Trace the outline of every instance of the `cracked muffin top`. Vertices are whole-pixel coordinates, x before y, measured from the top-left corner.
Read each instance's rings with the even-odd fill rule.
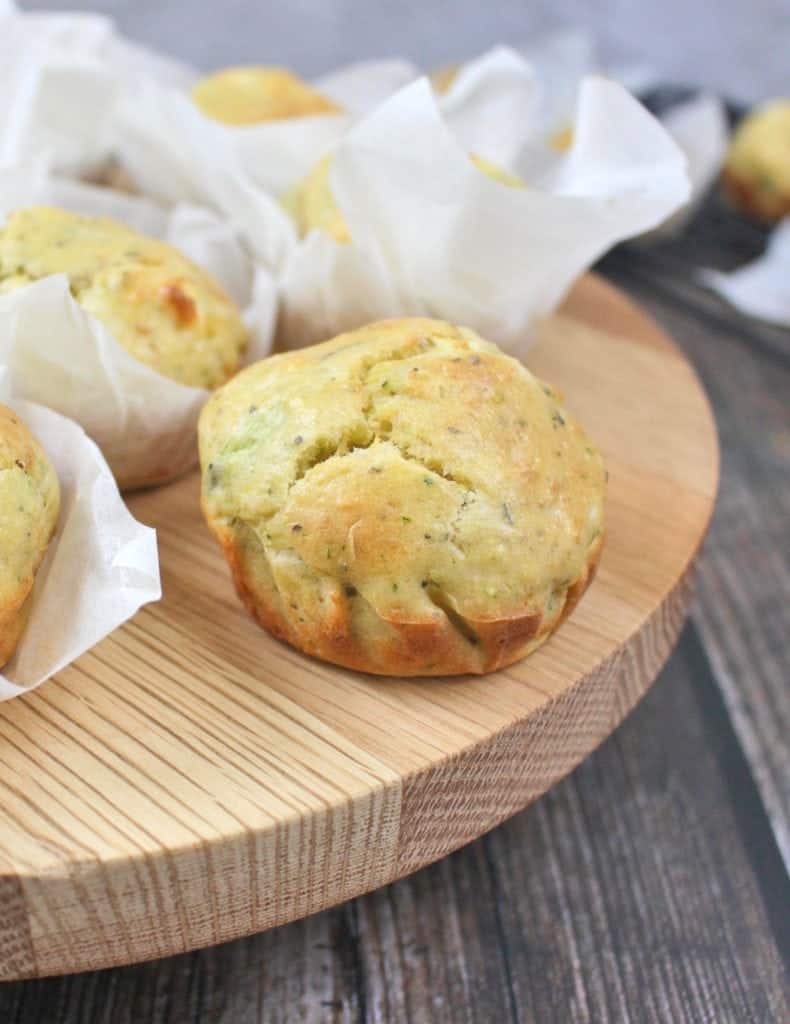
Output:
[[[46,454],[15,412],[0,404],[0,665],[5,664],[13,653],[26,620],[26,603],[33,586],[35,574],[45,554],[58,518],[60,501],[59,483],[54,469]]]
[[[267,66],[242,66],[222,70],[202,78],[192,89],[193,101],[206,116],[222,123],[233,125],[246,125],[283,119],[341,112],[334,102],[287,69]]]
[[[208,388],[218,387],[236,371],[247,342],[247,330],[234,303],[214,279],[171,246],[141,234],[109,218],[81,216],[58,208],[30,207],[13,213],[0,233],[0,295],[52,274],[65,273],[75,300],[100,321],[132,356],[165,376],[185,385]]]
[[[486,671],[521,657],[545,638],[571,608],[590,579],[602,543],[605,472],[601,455],[549,386],[472,331],[435,320],[403,319],[375,323],[310,348],[278,355],[247,368],[210,398],[199,426],[204,514],[227,554],[241,598],[266,628],[310,654],[366,671],[412,675]]]

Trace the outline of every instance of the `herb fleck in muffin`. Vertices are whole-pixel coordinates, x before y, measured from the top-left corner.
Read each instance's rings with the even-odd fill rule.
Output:
[[[0,295],[50,275],[64,272],[76,301],[107,327],[113,336],[133,357],[174,381],[195,387],[214,388],[226,381],[236,371],[247,342],[247,330],[234,303],[214,279],[171,246],[138,233],[108,218],[85,217],[58,208],[32,207],[15,212],[0,233]]]
[[[249,367],[210,398],[199,424],[204,512],[229,561],[240,597],[263,626],[299,649],[329,661],[370,672],[401,675],[435,675],[489,671],[512,662],[539,646],[570,612],[592,578],[602,548],[605,472],[601,455],[553,392],[516,361],[468,330],[430,319],[404,319],[375,323],[314,347],[276,356]]]
[[[25,625],[35,576],[54,532],[59,513],[60,493],[58,480],[54,469],[42,448],[13,411],[0,404],[0,665],[4,665],[13,655]]]
[[[790,99],[772,101],[758,108],[745,118],[734,135],[726,161],[723,177],[725,190],[736,205],[759,219],[771,221],[790,215]]]
[[[192,98],[201,111],[207,116],[217,121],[232,125],[246,125],[276,120],[340,112],[340,107],[288,70],[275,67],[249,66],[225,69],[203,78],[193,87]]]

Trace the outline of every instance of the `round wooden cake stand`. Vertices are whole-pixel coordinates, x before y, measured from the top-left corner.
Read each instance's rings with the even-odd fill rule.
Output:
[[[556,386],[605,452],[610,473],[606,545],[597,579],[571,618],[545,646],[525,661],[489,677],[418,681],[369,677],[316,662],[273,640],[246,616],[232,589],[227,569],[200,516],[197,474],[131,499],[133,513],[159,530],[164,597],[35,692],[0,705],[0,978],[10,979],[87,970],[155,958],[239,937],[316,912],[409,873],[470,841],[540,796],[607,737],[648,688],[675,642],[687,611],[691,569],[710,518],[717,486],[718,448],[711,410],[695,374],[675,346],[629,301],[598,279],[587,276],[541,334],[525,361]]]

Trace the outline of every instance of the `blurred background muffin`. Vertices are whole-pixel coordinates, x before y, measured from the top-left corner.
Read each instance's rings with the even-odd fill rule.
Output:
[[[790,214],[790,99],[778,99],[759,106],[746,116],[737,128],[728,153],[723,174],[723,182],[726,193],[739,208],[761,220],[774,221]]]
[[[306,82],[285,68],[261,66],[245,66],[220,70],[201,79],[192,89],[192,98],[201,111],[209,118],[230,125],[247,125],[276,120],[337,113],[341,110],[334,102],[313,88]]]
[[[166,243],[147,237],[110,218],[86,217],[53,207],[31,207],[15,212],[0,233],[0,294],[8,293],[50,275],[65,273],[74,299],[107,327],[113,336],[132,356],[169,379],[188,386],[213,389],[228,379],[237,370],[247,343],[247,330],[235,304],[210,275]]]

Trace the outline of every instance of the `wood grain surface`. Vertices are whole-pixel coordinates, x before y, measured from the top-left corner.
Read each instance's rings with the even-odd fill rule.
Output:
[[[12,1024],[497,1024],[668,1024],[777,1024],[788,1019],[790,990],[781,952],[790,948],[788,905],[790,889],[746,761],[740,749],[696,631],[689,627],[660,680],[627,721],[564,782],[498,829],[433,866],[345,905],[254,937],[134,967],[0,986],[0,1020]]]
[[[788,681],[790,633],[790,330],[742,316],[694,282],[694,266],[726,267],[755,256],[766,239],[763,232],[710,202],[702,221],[688,238],[639,253],[614,253],[606,262],[607,271],[667,326],[697,368],[716,411],[722,449],[722,487],[700,571],[695,616],[740,741],[749,760],[786,864],[790,870],[790,705]]]
[[[504,819],[546,790],[607,736],[654,678],[679,633],[688,600],[689,571],[712,509],[717,473],[716,442],[708,405],[689,366],[662,334],[601,281],[583,281],[562,316],[549,322],[527,361],[564,391],[569,405],[590,428],[606,454],[610,475],[607,545],[598,580],[566,627],[534,657],[495,676],[430,683],[374,679],[313,662],[272,640],[247,619],[231,591],[224,565],[199,517],[195,477],[133,498],[134,512],[159,529],[165,596],[39,691],[0,707],[0,898],[0,969],[6,978],[100,967],[212,944],[309,914],[377,886],[444,855]]]

